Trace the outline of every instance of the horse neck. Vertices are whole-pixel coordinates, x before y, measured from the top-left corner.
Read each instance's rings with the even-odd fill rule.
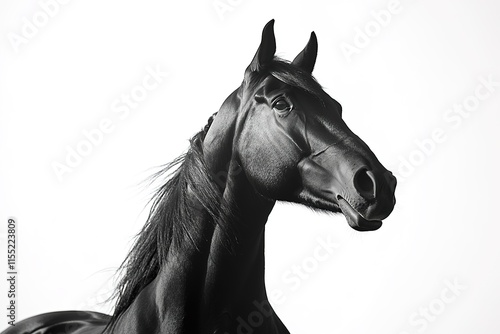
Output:
[[[161,326],[161,333],[235,333],[238,323],[234,321],[239,317],[246,319],[259,306],[270,307],[267,300],[264,279],[264,227],[273,204],[263,200],[254,193],[245,179],[243,173],[231,172],[229,167],[227,182],[222,195],[230,210],[237,213],[228,221],[224,221],[214,227],[207,214],[201,215],[197,223],[203,231],[195,249],[190,246],[172,254],[156,280],[155,289],[155,300],[163,320]],[[274,333],[267,329],[274,326],[274,320],[269,314],[266,323],[258,326],[267,333]],[[232,239],[236,241],[228,246],[228,226]]]
[[[205,307],[206,317],[211,323],[211,327],[228,327],[227,332],[237,332],[230,322],[239,317],[245,320],[255,309],[257,305],[268,304],[265,288],[264,275],[264,227],[274,203],[264,200],[254,193],[242,173],[229,173],[227,186],[224,192],[224,200],[237,211],[237,218],[230,222],[231,230],[236,240],[232,250],[228,250],[223,241],[226,233],[222,227],[217,226],[213,234],[205,283],[203,303]],[[268,329],[267,333],[272,333]]]
[[[138,296],[129,308],[118,321],[114,332],[141,333],[214,333],[235,332],[241,321],[245,321],[252,312],[259,311],[264,314],[263,323],[256,328],[252,328],[253,333],[278,333],[277,327],[284,333],[288,333],[273,314],[266,296],[264,277],[264,226],[275,203],[264,199],[253,190],[231,153],[236,118],[231,120],[231,114],[219,112],[217,118],[227,117],[223,122],[214,122],[213,127],[219,130],[208,134],[203,148],[208,169],[221,189],[222,200],[227,204],[229,211],[237,213],[230,220],[214,225],[209,214],[201,206],[194,193],[188,194],[193,210],[200,211],[193,223],[197,231],[197,240],[186,240],[179,249],[173,248],[169,251],[167,260],[156,277]],[[227,234],[228,228],[235,242],[229,248],[227,242]],[[228,99],[237,98],[236,91]]]
[[[255,311],[257,306],[268,305],[264,279],[264,232],[265,224],[274,205],[274,201],[268,201],[254,191],[233,153],[234,139],[237,132],[238,107],[240,102],[240,93],[238,89],[225,100],[204,141],[205,162],[218,185],[223,189],[222,202],[229,206],[229,211],[234,212],[229,221],[223,221],[227,228],[217,224],[212,235],[203,292],[203,319],[208,322],[203,328],[220,329],[221,333],[227,332],[232,333],[237,331],[238,320],[235,324],[235,319],[247,319],[248,315]],[[274,333],[274,317],[270,315],[253,333]],[[226,239],[228,229],[236,242],[231,242],[232,250],[228,249]]]

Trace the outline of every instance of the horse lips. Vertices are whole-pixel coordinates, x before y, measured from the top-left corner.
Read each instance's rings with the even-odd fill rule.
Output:
[[[376,230],[381,227],[383,221],[377,220],[368,220],[361,216],[346,200],[339,196],[338,204],[342,212],[346,218],[349,226],[358,231],[371,231]]]

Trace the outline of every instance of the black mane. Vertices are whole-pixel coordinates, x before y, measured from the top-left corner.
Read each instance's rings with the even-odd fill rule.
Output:
[[[203,156],[203,141],[215,115],[215,113],[209,120],[205,128],[190,139],[190,146],[187,152],[166,165],[158,172],[153,175],[151,179],[155,180],[161,177],[169,177],[168,181],[160,187],[152,199],[152,206],[146,223],[136,237],[135,243],[119,269],[122,274],[113,297],[117,301],[108,328],[113,326],[118,318],[132,303],[137,296],[157,275],[161,267],[165,264],[169,250],[178,247],[187,237],[197,249],[196,241],[198,232],[193,224],[193,214],[186,195],[190,188],[209,215],[212,223],[221,226],[227,235],[228,249],[230,246],[229,227],[223,226],[222,222],[232,215],[222,201],[222,194],[205,164]]]

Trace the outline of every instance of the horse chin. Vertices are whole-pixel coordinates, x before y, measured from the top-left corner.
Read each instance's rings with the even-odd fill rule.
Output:
[[[348,223],[350,227],[358,231],[371,231],[379,229],[382,225],[382,221],[378,220],[369,220],[361,216],[361,214],[354,209],[346,200],[339,196],[338,199],[338,205],[340,209],[346,218]]]
[[[350,227],[357,231],[373,231],[379,229],[382,225],[382,220],[374,220],[366,219],[343,198],[341,196],[337,196],[337,200],[322,198],[314,198],[314,200],[304,201],[293,201],[307,206],[314,210],[316,210],[333,213],[342,213],[345,217]]]

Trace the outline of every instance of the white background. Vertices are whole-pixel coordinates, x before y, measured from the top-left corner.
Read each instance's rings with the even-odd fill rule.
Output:
[[[274,17],[278,55],[291,60],[304,47],[312,29],[318,34],[319,52],[315,75],[326,91],[343,105],[344,117],[350,128],[366,141],[384,165],[400,175],[396,209],[377,232],[359,233],[350,229],[342,216],[319,214],[297,206],[279,203],[269,219],[266,242],[268,291],[285,293],[283,298],[274,301],[275,309],[292,333],[456,333],[498,333],[500,305],[500,253],[497,211],[500,185],[498,171],[500,86],[493,89],[459,124],[443,118],[454,105],[472,101],[482,76],[500,83],[499,6],[496,1],[400,1],[399,10],[384,27],[375,22],[374,13],[387,9],[390,1],[305,1],[223,0],[229,9],[218,14],[213,1],[73,1],[62,5],[35,34],[16,49],[9,39],[42,10],[37,1],[3,0],[0,5],[0,214],[3,253],[8,216],[18,219],[18,320],[43,312],[81,308],[109,312],[111,304],[99,304],[113,287],[112,277],[145,220],[145,204],[152,190],[139,186],[151,168],[170,161],[187,149],[188,138],[204,126],[208,118],[238,84],[260,41],[262,27]],[[64,163],[68,147],[75,148],[85,137],[82,132],[94,129],[106,118],[111,119],[114,127],[81,163],[59,181],[51,165],[55,162]],[[142,83],[148,66],[170,73],[124,120],[111,110],[113,102]],[[312,257],[320,241],[331,239],[339,246],[324,262]],[[299,289],[285,279],[293,266],[306,266],[308,277],[301,279]],[[428,141],[437,128],[445,139],[422,150],[416,142]],[[341,43],[362,46],[349,58],[342,52]],[[366,46],[359,44],[359,30],[372,29]],[[413,160],[413,171],[402,176],[402,160]],[[5,279],[1,279],[2,305],[7,304]],[[462,286],[456,294],[446,289],[450,282]],[[426,320],[418,313],[430,308],[430,317]],[[1,327],[7,326],[3,313]]]

